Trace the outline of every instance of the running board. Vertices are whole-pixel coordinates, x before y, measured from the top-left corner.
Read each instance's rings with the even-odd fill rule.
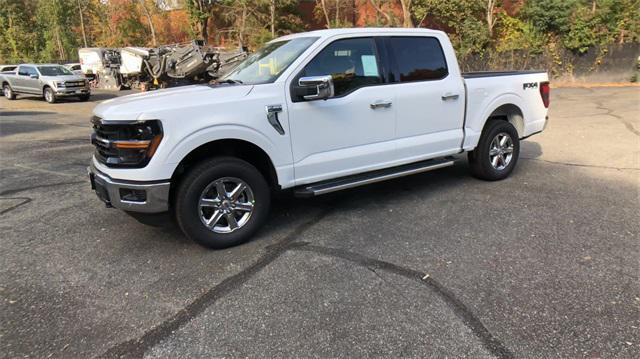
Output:
[[[429,171],[454,165],[454,160],[450,157],[443,159],[422,161],[396,167],[390,168],[329,180],[308,185],[304,185],[294,191],[295,196],[300,197],[310,197],[360,186],[392,179],[405,176]]]

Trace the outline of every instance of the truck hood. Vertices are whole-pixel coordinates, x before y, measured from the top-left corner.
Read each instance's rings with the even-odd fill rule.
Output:
[[[81,81],[85,80],[85,76],[77,75],[73,74],[75,75],[69,75],[49,76],[42,76],[41,79],[45,81],[48,80],[57,81],[55,82],[62,81]]]
[[[231,101],[246,96],[254,86],[220,84],[215,86],[207,85],[194,85],[135,94],[119,97],[102,102],[94,108],[94,115],[110,121],[117,121],[119,120],[128,121],[137,119],[140,115],[146,112],[155,112],[167,109],[175,110],[176,108],[196,106],[206,104],[216,104]]]

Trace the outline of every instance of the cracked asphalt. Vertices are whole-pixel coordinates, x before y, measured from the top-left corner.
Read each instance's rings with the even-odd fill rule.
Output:
[[[276,200],[268,225],[248,244],[221,251],[210,251],[186,240],[167,217],[146,226],[118,210],[104,208],[91,191],[84,172],[91,155],[89,115],[96,102],[116,95],[108,92],[97,93],[91,102],[48,104],[32,97],[0,103],[0,357],[71,358],[106,357],[469,357],[476,358],[605,357],[636,358],[640,356],[639,208],[640,204],[640,88],[553,89],[549,128],[522,143],[521,160],[511,177],[501,182],[483,182],[470,177],[464,157],[454,167],[311,199],[295,199],[286,194]]]

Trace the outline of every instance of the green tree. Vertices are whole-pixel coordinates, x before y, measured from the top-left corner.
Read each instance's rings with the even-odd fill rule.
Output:
[[[43,36],[41,41],[43,42],[39,57],[39,61],[47,61],[52,59],[65,61],[71,58],[76,58],[76,51],[78,43],[78,35],[74,30],[76,23],[77,15],[75,3],[63,0],[39,0],[36,11],[36,19],[37,27]]]
[[[33,16],[37,3],[33,1],[0,0],[0,35],[0,63],[17,63],[23,61],[31,61],[35,59],[39,50],[37,40],[40,36],[34,27],[35,20]]]

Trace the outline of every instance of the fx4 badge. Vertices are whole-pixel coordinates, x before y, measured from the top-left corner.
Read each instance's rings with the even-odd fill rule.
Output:
[[[523,90],[530,89],[537,89],[538,87],[538,83],[536,82],[532,83],[523,83]]]

